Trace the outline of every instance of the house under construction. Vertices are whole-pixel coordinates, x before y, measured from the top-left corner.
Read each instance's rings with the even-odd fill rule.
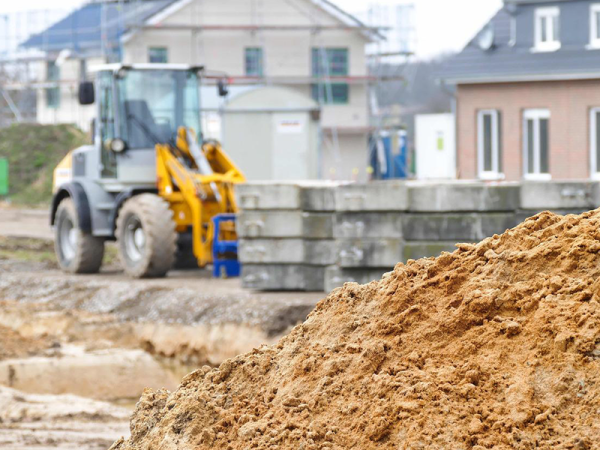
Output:
[[[13,96],[25,90],[35,90],[36,118],[39,123],[75,123],[83,129],[89,129],[94,112],[93,107],[81,107],[77,101],[78,81],[91,77],[90,67],[105,62],[142,63],[182,63],[203,66],[227,74],[233,94],[259,86],[275,86],[284,88],[315,102],[318,110],[311,115],[319,122],[319,149],[321,156],[317,177],[340,179],[363,179],[367,177],[368,139],[370,129],[368,84],[375,80],[369,75],[365,46],[383,38],[378,30],[370,27],[326,0],[122,0],[87,3],[43,31],[33,35],[22,44],[21,48],[35,55],[18,61],[28,65],[27,73],[34,76],[16,78],[4,83],[4,90]],[[202,101],[208,113],[218,114],[223,105],[209,95]]]

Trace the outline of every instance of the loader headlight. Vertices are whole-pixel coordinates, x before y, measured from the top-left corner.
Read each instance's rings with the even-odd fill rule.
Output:
[[[117,153],[121,153],[126,150],[126,142],[121,139],[117,138],[110,140],[110,148],[113,152]]]

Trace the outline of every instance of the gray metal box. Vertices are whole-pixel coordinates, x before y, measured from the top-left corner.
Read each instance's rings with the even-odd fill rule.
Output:
[[[247,264],[242,266],[242,286],[246,289],[266,291],[289,291],[289,290],[322,292],[325,288],[325,267],[301,265],[265,265]]]
[[[343,239],[338,241],[338,265],[345,268],[356,267],[360,267],[364,268],[369,267],[392,267],[402,260],[403,252],[403,241],[400,239]]]
[[[366,184],[349,184],[338,187],[335,191],[336,210],[341,212],[352,211],[383,211],[407,211],[409,203],[408,190],[406,182],[388,181],[379,181]]]
[[[329,213],[307,213],[300,211],[251,211],[245,210],[240,213],[236,225],[237,231],[239,238],[293,238],[316,239],[331,239],[333,236],[333,214]]]
[[[446,213],[438,214],[408,214],[404,216],[402,227],[405,241],[449,241],[476,242],[496,234],[500,234],[517,225],[519,221],[515,213],[460,213],[456,214]]]
[[[401,238],[403,237],[402,222],[403,213],[340,213],[336,214],[333,233],[335,238]]]
[[[241,210],[295,210],[301,208],[300,193],[300,187],[294,184],[259,182],[254,182],[236,185],[235,191],[237,203]]]
[[[336,288],[341,287],[346,283],[351,282],[362,284],[366,284],[372,281],[381,279],[384,274],[393,270],[393,268],[356,269],[344,268],[336,266],[331,266],[326,268],[325,273],[325,291],[330,292]]]
[[[524,182],[521,187],[521,208],[523,209],[536,211],[558,209],[580,209],[587,210],[597,208],[600,204],[598,183],[582,181],[583,182]]]
[[[335,264],[337,257],[337,246],[335,240],[314,240],[292,239],[243,239],[239,241],[239,260],[244,264],[250,263],[259,264],[291,264],[326,265]]]
[[[431,184],[409,183],[410,212],[449,212],[472,211],[513,211],[519,207],[519,185],[515,183],[509,183],[490,186],[479,183],[449,183]]]

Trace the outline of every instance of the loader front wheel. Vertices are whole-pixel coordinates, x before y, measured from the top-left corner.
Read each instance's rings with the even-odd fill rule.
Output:
[[[119,213],[117,221],[116,234],[120,259],[125,272],[129,275],[136,278],[153,278],[164,277],[173,265],[175,258],[177,235],[173,215],[168,203],[155,194],[141,194],[126,201]]]
[[[77,211],[73,200],[69,198],[65,198],[60,203],[57,209],[55,223],[55,251],[59,266],[62,270],[73,273],[82,274],[98,273],[101,266],[104,254],[104,239],[97,237],[85,232],[80,229]]]

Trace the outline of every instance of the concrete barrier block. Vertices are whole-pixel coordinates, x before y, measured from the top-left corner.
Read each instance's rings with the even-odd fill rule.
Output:
[[[244,264],[291,264],[326,265],[335,264],[337,257],[337,248],[335,240],[314,240],[292,239],[242,239],[239,243],[239,260]]]
[[[437,257],[443,252],[447,252],[452,253],[456,248],[454,242],[408,242],[404,244],[402,262],[406,263],[409,260],[417,260],[422,258]]]
[[[341,212],[350,211],[407,211],[409,203],[408,190],[406,182],[384,181],[365,184],[355,184],[343,185],[335,189],[335,194],[336,210]]]
[[[513,211],[519,207],[519,185],[515,183],[510,183],[495,185],[487,185],[480,183],[458,183],[426,184],[412,183],[409,188],[410,212],[428,212],[493,211]]]
[[[315,239],[331,239],[333,236],[333,214],[327,213],[305,213],[301,211],[251,211],[245,210],[240,213],[236,225],[237,231],[239,238],[292,238]]]
[[[312,291],[319,292],[324,291],[325,285],[325,267],[301,265],[281,265],[283,264],[271,265],[247,264],[242,267],[242,286],[246,289],[266,291],[287,291],[291,290],[304,291]]]
[[[366,284],[372,281],[381,279],[384,274],[394,269],[392,268],[374,268],[370,269],[358,268],[342,268],[338,266],[331,266],[326,268],[325,273],[325,291],[330,292],[336,288],[341,287],[346,283],[351,282],[362,284]]]
[[[301,199],[301,209],[304,211],[335,211],[335,192],[337,188],[337,185],[328,185],[324,186],[312,185],[302,185],[300,197]]]
[[[521,187],[521,208],[527,210],[541,211],[542,210],[565,209],[574,209],[581,208],[585,210],[594,209],[600,206],[600,197],[598,189],[598,183],[589,181],[571,182],[555,181],[557,182],[524,182]]]
[[[295,210],[301,208],[300,191],[300,186],[291,183],[254,182],[237,185],[235,189],[236,198],[238,206],[243,210]]]
[[[403,213],[338,213],[335,218],[334,229],[333,233],[335,238],[350,238],[354,239],[363,238],[396,238],[398,239],[403,237],[402,222]]]
[[[519,221],[515,213],[468,213],[456,214],[445,213],[441,214],[408,214],[404,216],[402,227],[405,241],[447,241],[476,242],[490,236],[503,233],[504,231],[517,225]]]
[[[338,241],[338,263],[342,268],[358,267],[365,268],[392,267],[402,260],[403,250],[403,241],[400,239],[342,239]]]

